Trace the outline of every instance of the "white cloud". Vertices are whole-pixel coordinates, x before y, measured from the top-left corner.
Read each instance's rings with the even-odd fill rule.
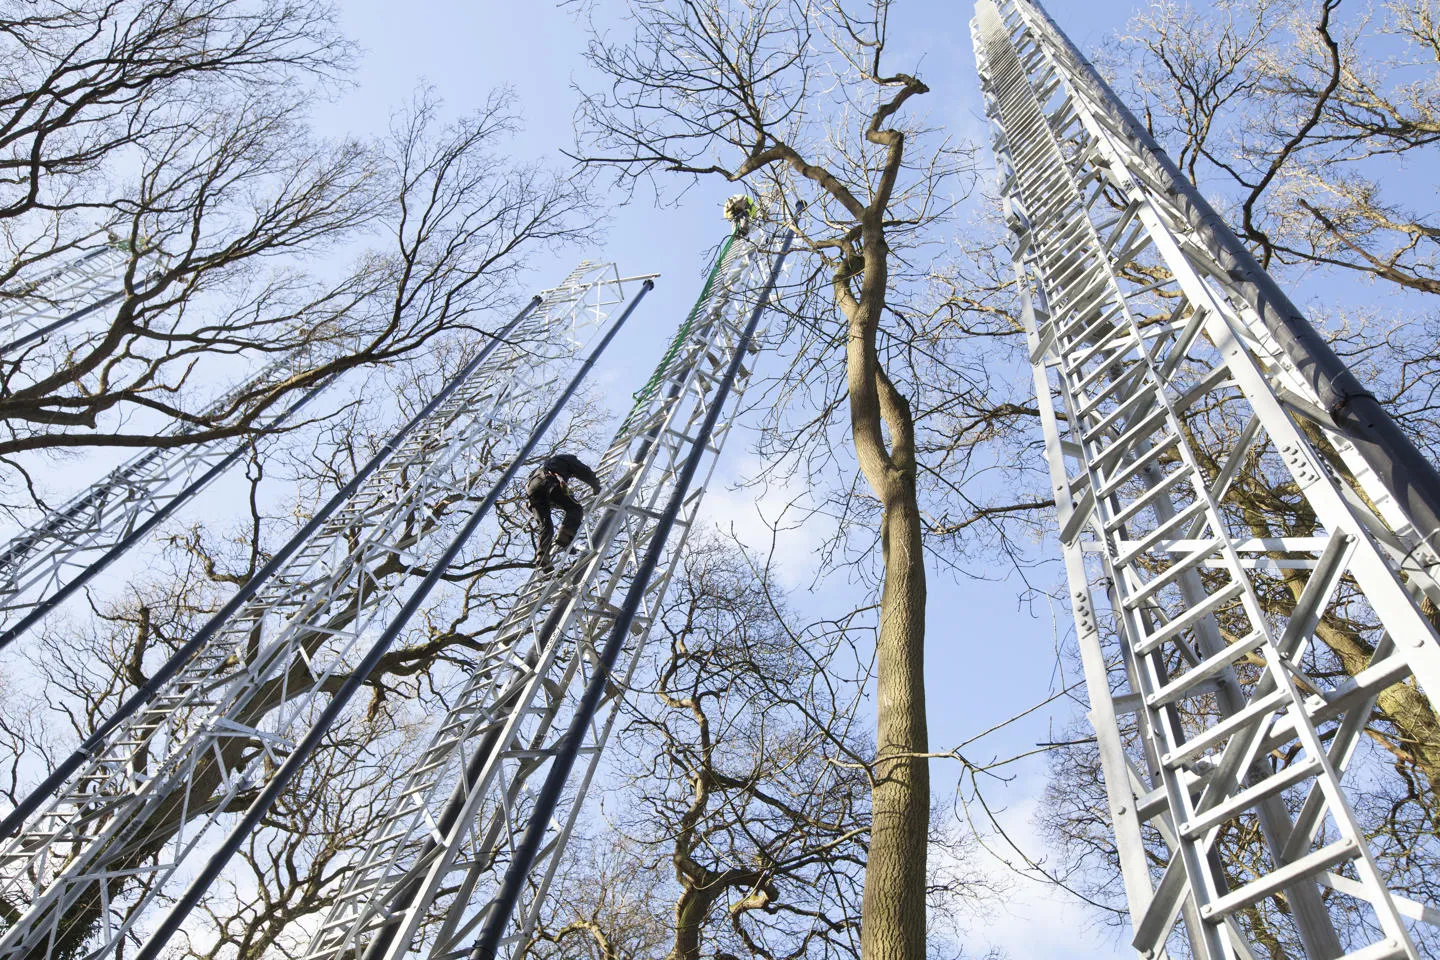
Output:
[[[750,456],[726,471],[728,476],[712,478],[701,512],[701,522],[713,524],[724,535],[734,535],[744,545],[762,557],[772,555],[780,584],[788,589],[809,585],[816,565],[816,555],[833,531],[833,524],[823,516],[806,516],[812,504],[808,490],[798,482],[770,482],[762,487],[734,487],[734,483],[754,475],[761,468],[758,459]]]
[[[1018,875],[988,853],[978,851],[985,872],[1008,887],[986,922],[972,926],[966,953],[982,957],[988,948],[998,948],[1014,960],[1043,957],[1049,960],[1095,960],[1134,956],[1111,927],[1099,925],[1096,910],[1083,904],[1072,895],[1052,885]],[[996,816],[1002,827],[1019,848],[1034,859],[1045,856],[1046,842],[1035,830],[1034,820],[1043,783],[1036,778],[1014,783],[1015,788],[1023,785],[1027,792]],[[989,838],[985,844],[997,854],[1018,859],[1001,838]]]

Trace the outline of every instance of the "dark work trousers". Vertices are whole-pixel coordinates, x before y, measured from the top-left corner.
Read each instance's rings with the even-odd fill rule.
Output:
[[[543,565],[548,562],[553,539],[562,551],[569,546],[579,529],[583,516],[583,508],[568,491],[563,481],[552,474],[539,472],[531,476],[527,484],[528,506],[539,524],[536,562]],[[564,510],[564,516],[557,541],[551,513],[556,509]]]

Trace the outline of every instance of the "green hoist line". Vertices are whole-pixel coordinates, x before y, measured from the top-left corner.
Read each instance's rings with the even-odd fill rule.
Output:
[[[672,339],[660,361],[649,379],[632,397],[635,402],[623,425],[628,426],[639,410],[643,409],[658,387],[672,361],[688,338],[691,328],[710,298],[715,280],[730,252],[735,238],[733,234],[726,239],[713,264],[698,299]]]

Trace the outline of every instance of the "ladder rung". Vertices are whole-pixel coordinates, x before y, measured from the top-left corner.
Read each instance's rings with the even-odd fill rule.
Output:
[[[1215,538],[1194,551],[1172,562],[1171,566],[1141,586],[1123,601],[1128,608],[1133,609],[1161,590],[1170,585],[1187,572],[1202,563],[1221,548],[1223,540]]]
[[[1117,421],[1129,415],[1144,401],[1154,401],[1158,392],[1156,386],[1149,384],[1143,384],[1096,423],[1083,432],[1084,441],[1090,442],[1094,441]]]
[[[1169,413],[1164,406],[1158,406],[1130,426],[1109,445],[1100,451],[1093,459],[1105,469],[1109,468],[1110,463],[1119,461],[1134,445],[1149,435],[1161,430],[1164,436],[1172,436],[1166,428],[1166,419]]]
[[[1245,585],[1240,581],[1234,581],[1169,622],[1162,628],[1134,645],[1137,655],[1146,655],[1170,639],[1193,626],[1199,621],[1242,593]]]
[[[1100,404],[1116,393],[1134,386],[1134,381],[1142,379],[1148,368],[1144,363],[1133,363],[1117,376],[1098,393],[1081,404],[1077,410],[1077,415],[1081,418],[1089,416]],[[1080,391],[1076,391],[1077,397]]]
[[[1198,812],[1188,822],[1180,824],[1180,831],[1183,836],[1193,839],[1213,827],[1256,806],[1262,801],[1321,772],[1324,767],[1318,758],[1307,758],[1301,761],[1294,763],[1233,795],[1228,799],[1202,812]]]
[[[1396,960],[1410,955],[1399,941],[1392,939],[1387,939],[1344,955],[1340,960]]]
[[[1188,466],[1183,466],[1169,473],[1127,505],[1118,513],[1105,522],[1106,531],[1113,531],[1159,497],[1173,488],[1179,481],[1191,477],[1193,472]]]
[[[1242,639],[1227,645],[1146,698],[1147,705],[1152,707],[1165,705],[1188,695],[1214,676],[1263,645],[1267,636],[1261,631],[1257,631]]]
[[[1263,899],[1298,881],[1360,855],[1357,846],[1350,839],[1341,839],[1290,863],[1277,868],[1264,876],[1201,907],[1201,914],[1207,919],[1224,916]]]
[[[1157,460],[1172,447],[1176,440],[1175,434],[1166,434],[1140,456],[1124,464],[1122,470],[1118,470],[1103,483],[1097,493],[1103,498],[1108,497],[1126,482]]]
[[[1118,542],[1131,544],[1113,560],[1116,567],[1125,567],[1137,557],[1151,549],[1162,540],[1171,539],[1168,535],[1205,512],[1208,508],[1208,501],[1201,499],[1193,502],[1162,522],[1138,541],[1127,540]]]

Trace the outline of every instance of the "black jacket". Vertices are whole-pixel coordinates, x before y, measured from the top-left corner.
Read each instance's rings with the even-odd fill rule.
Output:
[[[546,459],[541,469],[555,473],[566,480],[577,479],[591,487],[597,494],[600,490],[601,486],[597,476],[590,468],[575,456],[571,454],[559,454]]]

